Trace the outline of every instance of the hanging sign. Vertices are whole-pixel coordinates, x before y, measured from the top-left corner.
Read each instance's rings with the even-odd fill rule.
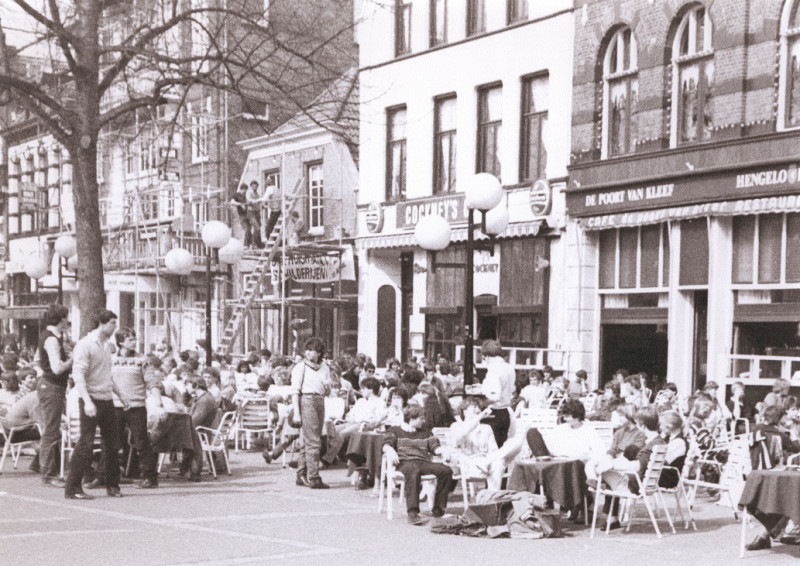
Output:
[[[302,283],[327,283],[341,280],[355,280],[352,248],[347,247],[341,255],[312,256],[287,258],[285,262],[286,278]],[[280,281],[281,262],[273,262],[271,266],[271,275],[273,282]]]
[[[552,194],[551,188],[549,184],[546,180],[540,179],[533,183],[529,195],[529,202],[531,210],[535,216],[544,216],[549,214],[552,200],[551,196]]]
[[[383,210],[380,204],[372,201],[367,208],[365,217],[367,230],[371,233],[378,233],[382,231],[384,220],[384,215]]]

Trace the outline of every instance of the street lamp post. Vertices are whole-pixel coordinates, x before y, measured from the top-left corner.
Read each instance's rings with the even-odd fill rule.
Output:
[[[203,226],[201,234],[204,243],[208,249],[206,256],[206,299],[205,342],[206,366],[210,367],[212,363],[212,350],[211,330],[212,326],[211,315],[212,292],[211,261],[214,250],[218,250],[228,244],[231,237],[231,229],[223,222],[214,220],[208,222]]]
[[[490,252],[493,251],[493,238],[503,232],[508,224],[508,212],[506,207],[500,205],[504,193],[499,181],[495,176],[488,173],[480,173],[469,179],[464,191],[467,210],[467,239],[465,268],[464,375],[464,386],[473,384],[474,286],[474,252],[476,248],[474,233],[476,227],[480,227],[482,232],[490,237]],[[446,220],[440,216],[427,216],[422,218],[415,228],[415,237],[418,245],[429,251],[440,251],[448,246],[450,239],[450,227]],[[475,209],[481,212],[481,223],[476,226],[474,215]]]
[[[63,275],[62,271],[66,264],[68,265],[71,258],[76,257],[77,253],[77,243],[74,237],[70,235],[62,235],[54,242],[54,249],[59,256],[58,267],[58,303],[63,305]]]

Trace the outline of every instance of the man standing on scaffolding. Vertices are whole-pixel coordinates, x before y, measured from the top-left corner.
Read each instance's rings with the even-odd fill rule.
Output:
[[[237,212],[240,222],[244,231],[244,246],[249,248],[252,244],[252,228],[248,216],[248,208],[246,195],[247,193],[247,185],[242,183],[234,194],[231,199],[231,204]]]
[[[265,231],[265,240],[269,241],[271,233],[280,217],[282,204],[281,191],[273,179],[273,183],[265,187],[265,191],[263,199],[267,204],[269,215]]]
[[[261,223],[262,195],[260,194],[258,182],[254,180],[250,184],[249,188],[246,193],[247,209],[247,214],[251,229],[253,246],[257,248],[264,248],[261,238]]]

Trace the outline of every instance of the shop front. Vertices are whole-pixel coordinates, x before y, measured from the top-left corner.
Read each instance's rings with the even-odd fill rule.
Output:
[[[665,380],[675,382],[683,396],[713,380],[727,384],[741,380],[753,401],[764,397],[775,378],[800,379],[800,227],[800,183],[797,163],[790,161],[739,169],[689,174],[626,185],[586,187],[570,191],[566,197],[569,214],[584,232],[597,258],[597,292],[600,325],[596,342],[602,381],[609,379],[617,368],[648,372],[657,386]]]

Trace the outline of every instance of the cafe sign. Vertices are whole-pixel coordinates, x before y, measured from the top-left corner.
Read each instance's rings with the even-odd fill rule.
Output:
[[[455,193],[446,196],[402,201],[396,204],[396,228],[401,229],[413,229],[421,217],[432,215],[442,216],[449,224],[466,222],[467,218],[464,193]]]
[[[730,200],[747,199],[784,194],[797,194],[800,188],[797,162],[776,165],[687,176],[654,182],[589,189],[570,190],[567,194],[567,212],[576,217],[612,214],[668,207],[676,207]]]
[[[529,204],[532,211],[535,216],[544,216],[549,213],[551,204],[551,188],[548,182],[544,179],[540,179],[533,183],[529,195]]]

